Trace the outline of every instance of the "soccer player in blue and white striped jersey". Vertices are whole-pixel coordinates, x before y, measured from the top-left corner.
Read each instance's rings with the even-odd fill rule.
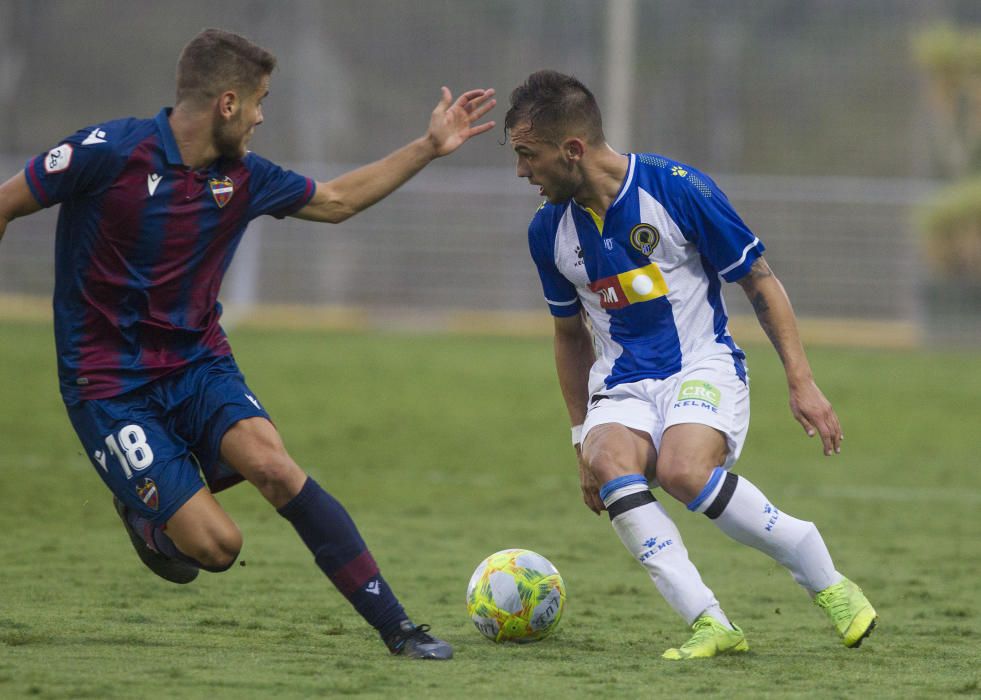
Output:
[[[809,436],[820,435],[826,456],[840,452],[842,433],[836,413],[813,380],[788,297],[762,255],[765,249],[710,178],[685,164],[652,153],[618,153],[606,143],[597,101],[582,82],[554,71],[538,71],[512,92],[504,125],[517,157],[517,175],[538,186],[546,199],[528,226],[529,245],[554,322],[556,363],[561,390],[570,416],[584,501],[596,513],[606,510],[621,541],[650,575],[659,591],[694,631],[688,642],[664,652],[667,659],[688,659],[749,650],[744,633],[732,624],[688,557],[678,529],[649,490],[653,484],[710,519],[730,538],[761,550],[782,564],[830,617],[846,646],[857,647],[876,625],[876,613],[859,588],[837,571],[817,527],[779,510],[751,481],[730,471],[739,456],[749,425],[749,389],[745,355],[729,334],[721,284],[732,281],[742,286],[785,367],[792,411]]]
[[[198,34],[184,49],[178,62],[176,103],[150,119],[123,118],[82,129],[28,163],[24,171],[0,186],[0,238],[11,220],[58,203],[54,319],[61,391],[72,423],[96,471],[113,493],[117,510],[140,557],[155,573],[175,583],[189,583],[201,569],[221,572],[232,566],[242,547],[242,533],[211,494],[246,478],[291,523],[327,577],[381,636],[392,653],[414,658],[451,658],[450,645],[427,634],[427,625],[414,626],[385,580],[347,511],[292,460],[269,416],[238,370],[220,321],[219,287],[248,222],[264,214],[334,223],[346,219],[388,195],[434,159],[453,152],[468,139],[493,127],[493,122],[477,123],[494,105],[493,90],[469,90],[455,100],[445,86],[424,135],[382,159],[324,183],[284,170],[246,149],[256,127],[263,123],[262,107],[277,60],[271,53],[236,34],[212,28]]]

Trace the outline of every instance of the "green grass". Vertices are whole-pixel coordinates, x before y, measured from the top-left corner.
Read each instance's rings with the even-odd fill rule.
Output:
[[[454,644],[458,655],[450,664],[412,663],[387,656],[376,637],[323,577],[290,527],[246,484],[219,496],[245,533],[244,565],[179,588],[156,578],[139,564],[110,505],[110,497],[77,445],[57,394],[51,334],[46,324],[0,324],[0,697],[124,697],[132,694],[186,698],[298,698],[358,695],[378,697],[636,697],[644,696],[815,697],[966,697],[981,694],[979,607],[976,590],[981,574],[981,470],[977,461],[981,358],[974,354],[813,350],[811,363],[842,418],[846,440],[842,455],[826,459],[789,416],[782,373],[770,348],[750,348],[754,417],[749,439],[737,470],[753,479],[783,510],[818,523],[839,568],[864,587],[881,614],[880,628],[859,651],[842,649],[823,616],[783,570],[759,554],[730,542],[706,520],[669,501],[694,560],[728,612],[747,631],[753,651],[743,657],[682,664],[661,661],[659,652],[686,639],[686,630],[617,541],[606,519],[593,516],[582,504],[548,339],[520,339],[238,331],[232,339],[251,385],[278,423],[293,457],[347,505],[408,611]],[[512,545],[533,549],[551,558],[565,577],[570,600],[556,636],[531,647],[496,646],[480,637],[466,616],[463,598],[471,570],[489,553]]]

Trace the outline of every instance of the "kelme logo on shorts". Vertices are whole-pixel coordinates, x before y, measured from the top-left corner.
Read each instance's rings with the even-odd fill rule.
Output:
[[[711,384],[707,382],[699,380],[690,380],[682,383],[678,398],[679,401],[690,400],[704,401],[718,408],[721,397],[721,392]]]

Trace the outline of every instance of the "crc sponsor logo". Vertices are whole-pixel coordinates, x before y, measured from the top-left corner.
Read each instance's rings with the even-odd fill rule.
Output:
[[[707,382],[699,380],[690,380],[682,383],[679,393],[678,400],[683,401],[689,400],[706,402],[717,408],[721,398],[721,392],[711,384]]]

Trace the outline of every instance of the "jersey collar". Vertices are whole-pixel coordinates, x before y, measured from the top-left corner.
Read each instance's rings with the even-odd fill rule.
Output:
[[[174,136],[168,121],[172,108],[168,107],[164,107],[155,117],[156,125],[160,135],[162,144],[167,158],[168,164],[179,166],[183,165],[183,161]]]
[[[626,155],[629,157],[628,170],[625,177],[618,194],[614,201],[610,205],[609,209],[612,209],[623,197],[629,189],[632,182],[635,170],[635,155],[631,153]]]
[[[616,197],[606,210],[608,214],[621,200],[630,188],[634,176],[635,168],[635,154],[628,153],[628,169],[620,188]],[[580,209],[590,215],[597,224],[597,227],[602,235],[602,228],[601,221],[595,212],[579,203],[573,198],[571,201]]]

